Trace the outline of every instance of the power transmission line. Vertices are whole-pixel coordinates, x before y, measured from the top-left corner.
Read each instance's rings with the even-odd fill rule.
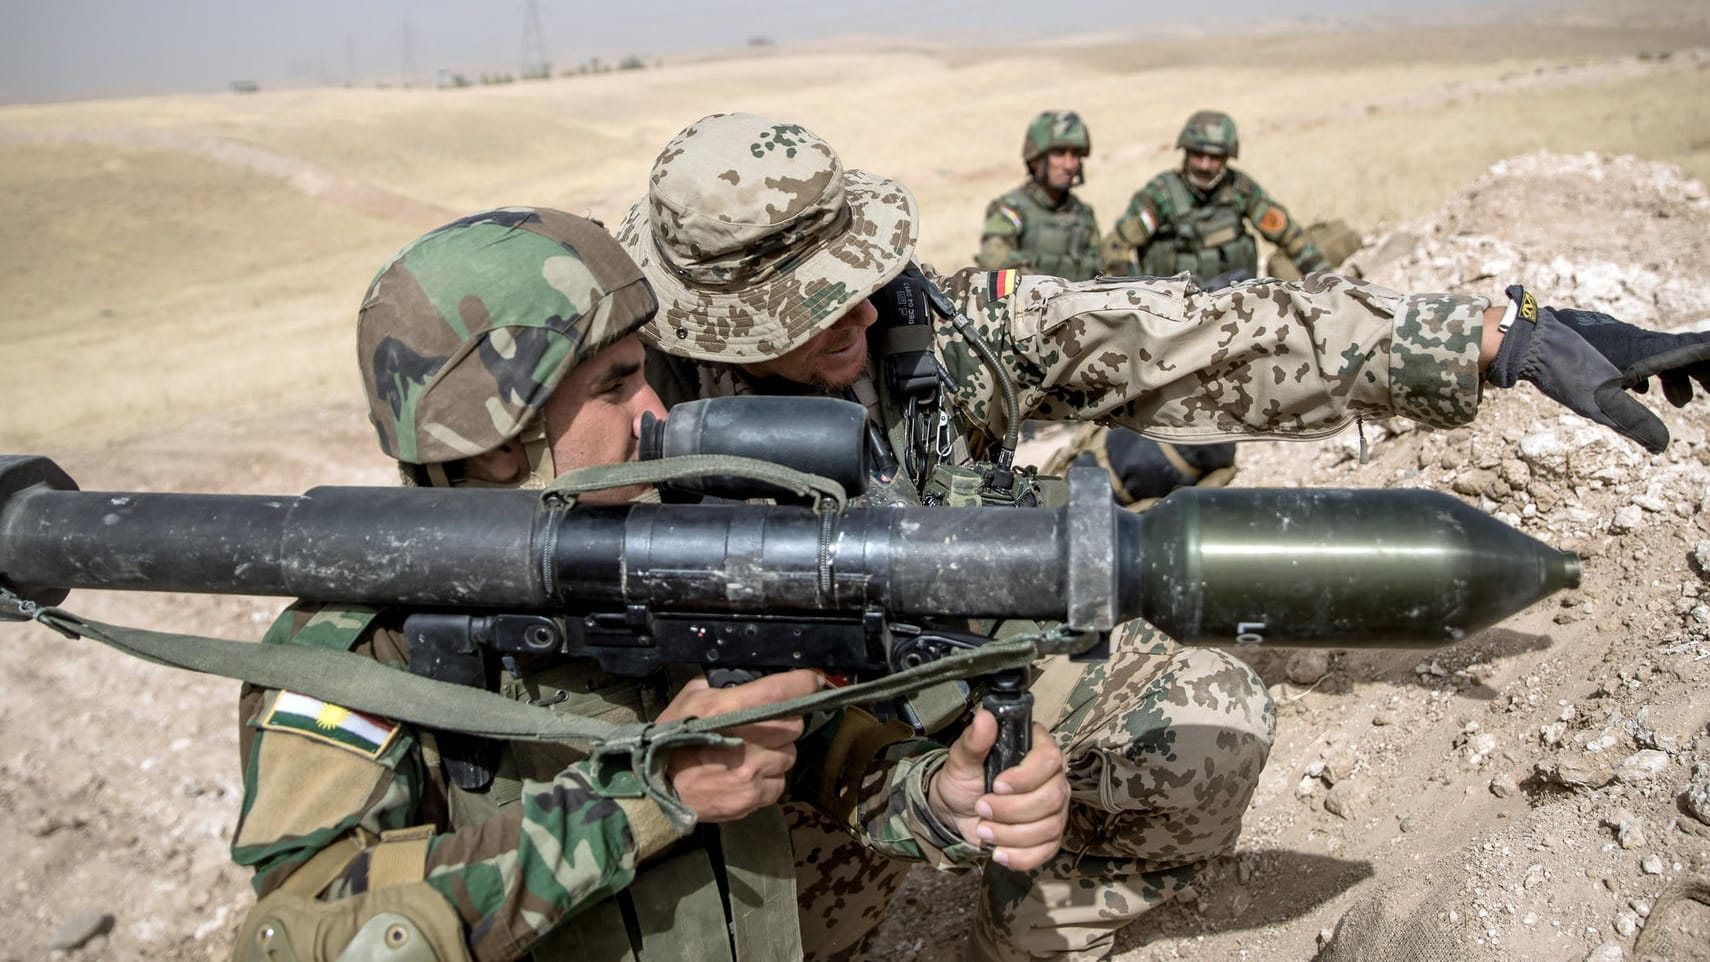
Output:
[[[525,0],[524,5],[520,75],[525,79],[550,77],[551,67],[545,47],[541,26],[538,0]]]

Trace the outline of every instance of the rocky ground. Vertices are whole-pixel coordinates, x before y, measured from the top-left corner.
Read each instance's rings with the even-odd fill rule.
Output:
[[[1656,458],[1523,389],[1488,395],[1476,426],[1445,433],[1398,422],[1368,425],[1317,445],[1264,443],[1243,446],[1237,484],[1428,488],[1450,491],[1541,540],[1584,556],[1583,585],[1474,638],[1442,650],[1269,653],[1253,658],[1279,706],[1279,736],[1235,854],[1210,867],[1189,899],[1159,909],[1119,935],[1119,960],[1312,958],[1350,904],[1380,893],[1397,918],[1414,909],[1449,941],[1442,953],[1401,959],[1627,960],[1658,901],[1710,874],[1710,565],[1710,422],[1702,399],[1679,412],[1653,398],[1675,441]],[[1596,306],[1646,327],[1710,329],[1710,205],[1704,186],[1669,167],[1623,157],[1532,154],[1501,162],[1430,217],[1373,237],[1347,269],[1394,288],[1489,294],[1521,280],[1552,304]],[[955,946],[903,920],[930,907],[942,931],[967,919],[944,907],[965,905],[969,882],[915,873],[879,958],[957,959]],[[1688,930],[1668,959],[1710,959],[1710,906],[1678,902],[1662,923]],[[1390,958],[1368,950],[1341,958]]]
[[[1279,736],[1236,853],[1210,866],[1192,893],[1120,933],[1116,959],[1310,959],[1349,907],[1378,895],[1426,920],[1447,946],[1435,958],[1608,962],[1631,958],[1643,932],[1677,931],[1673,960],[1710,958],[1710,909],[1672,895],[1710,873],[1710,553],[1710,445],[1703,399],[1678,412],[1653,399],[1675,438],[1667,453],[1654,457],[1554,408],[1525,387],[1489,396],[1476,426],[1445,433],[1385,422],[1317,444],[1252,443],[1243,448],[1240,484],[1431,488],[1450,491],[1536,537],[1585,557],[1584,585],[1462,643],[1436,651],[1263,652],[1253,659],[1279,704]],[[221,959],[249,901],[244,876],[225,861],[241,787],[235,761],[234,686],[138,663],[30,626],[0,626],[0,867],[0,960]],[[1599,307],[1647,327],[1710,326],[1710,198],[1674,169],[1620,157],[1529,155],[1502,162],[1428,218],[1376,236],[1348,268],[1395,288],[1487,294],[1521,279],[1552,303]],[[318,409],[279,411],[147,437],[60,462],[87,488],[297,492],[318,483],[387,483],[360,424]],[[919,869],[910,878],[874,946],[874,959],[959,959],[972,882]],[[77,594],[73,610],[116,621],[253,638],[278,607],[272,600]]]

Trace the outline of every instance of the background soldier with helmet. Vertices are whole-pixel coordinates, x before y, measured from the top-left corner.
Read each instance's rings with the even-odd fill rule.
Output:
[[[1219,286],[1259,276],[1257,244],[1242,222],[1246,220],[1278,248],[1298,269],[1292,276],[1331,267],[1298,223],[1251,178],[1227,163],[1239,156],[1239,138],[1233,118],[1219,111],[1198,111],[1188,119],[1175,144],[1185,152],[1182,169],[1162,172],[1134,194],[1126,211],[1100,245],[1104,273],[1118,275],[1172,276],[1185,271],[1201,286]],[[1077,436],[1070,452],[1105,467],[1119,503],[1142,506],[1179,486],[1227,483],[1235,471],[1236,447],[1232,443],[1192,446],[1156,442],[1119,429],[1100,429]]]
[[[988,713],[947,750],[922,738],[892,738],[870,750],[851,747],[879,723],[854,711],[817,716],[806,736],[800,717],[750,724],[726,731],[741,742],[671,749],[664,765],[671,792],[701,824],[684,829],[641,790],[638,775],[562,742],[501,742],[487,765],[452,765],[457,736],[357,713],[292,692],[245,686],[241,699],[244,800],[232,847],[234,861],[254,868],[257,904],[239,935],[236,957],[248,961],[446,960],[829,957],[849,946],[829,942],[844,931],[817,921],[799,936],[798,911],[860,913],[860,899],[831,901],[817,870],[802,875],[798,860],[838,857],[817,846],[828,822],[884,858],[966,865],[992,858],[1032,867],[1057,850],[1068,794],[1061,755],[1041,728],[1023,763],[1003,773],[1004,797],[986,793],[983,761],[997,730]],[[409,485],[537,488],[570,469],[633,460],[642,415],[665,413],[642,375],[643,351],[635,332],[657,309],[648,281],[600,225],[556,210],[508,208],[473,215],[426,234],[397,254],[372,282],[358,320],[358,349],[374,427]],[[617,722],[703,717],[807,694],[821,687],[820,675],[804,668],[714,690],[702,678],[609,676],[585,661],[511,656],[496,689],[505,697]],[[297,604],[276,621],[263,643],[347,649],[404,670],[410,661],[401,610]],[[776,806],[801,759],[857,758],[819,789],[838,793],[840,818],[822,814],[792,851],[792,818]],[[623,502],[652,490],[632,487],[582,494],[583,501]],[[726,871],[748,882],[725,887]]]
[[[976,265],[992,269],[1013,268],[1025,273],[1049,274],[1073,281],[1090,280],[1099,274],[1098,230],[1093,209],[1071,191],[1085,180],[1085,162],[1091,148],[1089,129],[1076,112],[1048,111],[1040,114],[1026,129],[1022,153],[1030,179],[988,205]],[[1172,446],[1126,432],[1102,429],[1077,435],[1068,451],[1082,452],[1106,470],[1119,503],[1130,505],[1158,498],[1177,487],[1201,483],[1220,484],[1233,474],[1234,445]]]
[[[1089,280],[1097,274],[1099,233],[1092,208],[1075,195],[1072,189],[1085,181],[1085,162],[1091,150],[1090,132],[1081,116],[1071,111],[1043,111],[1025,131],[1022,153],[1029,180],[998,198],[987,207],[976,264],[991,269],[1013,268],[1028,273],[1042,273],[1074,280]]]
[[[1168,277],[1185,271],[1201,286],[1259,276],[1257,244],[1244,225],[1246,221],[1290,258],[1302,274],[1330,266],[1299,224],[1248,175],[1228,164],[1239,156],[1239,139],[1234,120],[1226,113],[1202,109],[1188,119],[1175,144],[1185,152],[1182,168],[1160,173],[1134,194],[1125,212],[1101,244],[1105,274]]]

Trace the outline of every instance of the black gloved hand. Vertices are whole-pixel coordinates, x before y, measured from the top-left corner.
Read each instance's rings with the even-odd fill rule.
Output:
[[[1661,381],[1664,396],[1675,407],[1683,407],[1693,396],[1692,382],[1696,380],[1701,388],[1710,394],[1710,333],[1670,334],[1648,330],[1620,321],[1605,313],[1568,309],[1548,308],[1560,322],[1571,328],[1623,372],[1626,387],[1643,394],[1648,391],[1650,376],[1656,376]],[[1511,298],[1518,288],[1509,288]]]
[[[1530,295],[1517,286],[1509,288],[1509,294],[1519,306],[1518,315],[1505,335],[1485,379],[1495,387],[1508,388],[1523,380],[1532,381],[1542,393],[1581,415],[1612,428],[1635,441],[1653,453],[1660,453],[1670,443],[1667,429],[1656,416],[1625,391],[1628,376],[1607,357],[1548,308],[1540,308]],[[1658,361],[1654,355],[1634,361],[1634,369]],[[1642,376],[1659,372],[1651,369]]]
[[[1129,505],[1147,499],[1161,498],[1177,488],[1195,485],[1209,472],[1233,466],[1236,454],[1235,443],[1221,443],[1190,445],[1159,442],[1125,429],[1113,428],[1104,436],[1105,456],[1110,471],[1120,484],[1115,493],[1120,504]]]

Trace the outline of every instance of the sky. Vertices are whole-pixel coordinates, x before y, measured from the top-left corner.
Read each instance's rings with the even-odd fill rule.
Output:
[[[0,0],[0,104],[176,92],[219,91],[237,79],[269,86],[327,85],[430,80],[440,67],[470,73],[516,71],[524,60],[524,0]],[[647,60],[741,46],[758,36],[782,44],[846,34],[931,33],[1003,42],[1031,35],[1184,20],[1194,6],[1173,0],[657,0],[615,4],[585,0],[535,0],[543,49],[557,71],[598,56],[608,63],[632,54]],[[1339,17],[1414,7],[1412,0],[1221,0],[1214,8],[1222,17],[1316,15]]]

